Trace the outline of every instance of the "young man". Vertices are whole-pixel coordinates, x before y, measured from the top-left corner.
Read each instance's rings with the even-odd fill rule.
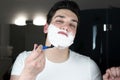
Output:
[[[103,80],[120,80],[120,66],[118,67],[112,67],[107,69],[105,74],[103,76]]]
[[[44,49],[44,46],[35,44],[34,47],[33,51],[29,51],[29,52],[26,51],[20,54],[17,58],[13,66],[13,68],[11,74],[11,80],[101,80],[101,74],[99,69],[95,62],[88,57],[83,55],[81,55],[69,49],[69,47],[73,42],[76,34],[77,28],[79,24],[80,18],[80,10],[78,6],[75,2],[71,1],[65,1],[67,0],[58,2],[52,7],[47,16],[47,22],[45,26],[44,27],[44,33],[48,34],[47,35],[45,45],[51,47],[46,49],[46,46]]]

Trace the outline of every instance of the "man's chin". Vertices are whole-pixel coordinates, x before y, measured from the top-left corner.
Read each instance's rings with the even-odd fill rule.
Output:
[[[65,49],[69,47],[61,46],[57,46],[56,48],[61,49]]]

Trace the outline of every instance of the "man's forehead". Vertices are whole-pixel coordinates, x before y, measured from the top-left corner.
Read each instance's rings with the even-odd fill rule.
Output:
[[[62,18],[63,17],[67,17],[75,19],[73,20],[78,20],[78,18],[76,14],[70,10],[65,9],[61,9],[57,11],[56,12],[54,16],[53,15],[54,19],[56,17],[61,17]]]

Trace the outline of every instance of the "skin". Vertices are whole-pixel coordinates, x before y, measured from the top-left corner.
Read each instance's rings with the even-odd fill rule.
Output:
[[[120,80],[120,67],[112,67],[108,69],[107,69],[105,74],[103,76],[103,80]]]
[[[69,57],[69,49],[68,47],[64,49],[55,48],[51,48],[44,51],[42,51],[42,45],[39,45],[35,44],[31,54],[27,57],[25,61],[25,65],[23,70],[21,74],[22,75],[17,76],[15,75],[11,75],[11,76],[10,80],[35,80],[36,77],[38,73],[42,72],[43,71],[45,66],[45,61],[46,63],[45,58],[46,58],[51,61],[55,63],[61,63],[66,61]],[[58,10],[57,10],[51,21],[51,25],[52,24],[56,26],[60,29],[64,30],[68,33],[72,33],[73,36],[75,36],[76,32],[78,19],[76,15],[71,11],[66,9],[60,9]],[[48,29],[49,25],[47,23],[44,27],[44,33],[48,33]],[[46,46],[50,46],[51,44],[48,39],[47,37],[46,39]]]

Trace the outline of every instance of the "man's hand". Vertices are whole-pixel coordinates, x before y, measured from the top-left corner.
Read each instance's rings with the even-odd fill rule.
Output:
[[[120,67],[113,67],[108,69],[107,69],[105,74],[103,76],[103,80],[120,80]]]
[[[32,78],[35,79],[38,73],[42,72],[43,68],[44,70],[45,64],[45,56],[42,50],[42,45],[39,45],[39,46],[36,44],[34,44],[34,48],[31,54],[26,58],[25,65],[20,77],[21,79],[20,80],[26,79],[26,78],[23,77],[27,77],[28,80],[28,78]]]

